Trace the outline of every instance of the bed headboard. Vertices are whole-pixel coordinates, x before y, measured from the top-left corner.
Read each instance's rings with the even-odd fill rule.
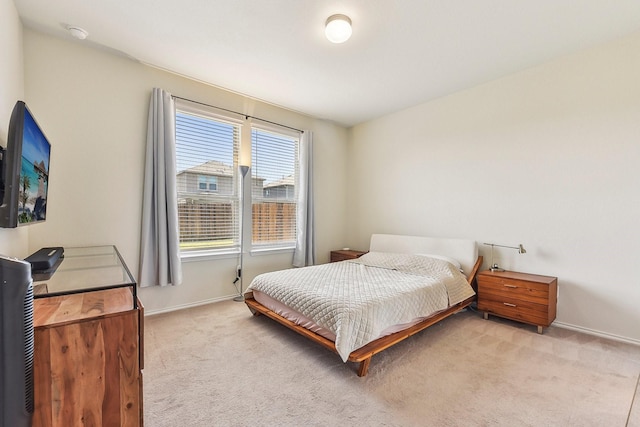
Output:
[[[372,234],[369,251],[419,254],[430,254],[443,255],[455,259],[459,261],[465,274],[468,276],[472,271],[478,257],[478,249],[476,241],[472,240],[411,236],[382,234]]]

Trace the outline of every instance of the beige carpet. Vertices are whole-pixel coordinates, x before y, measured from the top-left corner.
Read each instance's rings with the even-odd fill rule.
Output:
[[[539,336],[533,327],[494,318],[483,320],[480,314],[470,311],[457,314],[373,358],[367,378],[356,377],[354,364],[343,364],[337,355],[314,344],[263,316],[253,317],[243,303],[229,301],[146,318],[145,327],[144,410],[146,427],[179,426],[640,426],[640,389],[636,392],[640,374],[640,347],[606,340],[555,327],[548,328]]]

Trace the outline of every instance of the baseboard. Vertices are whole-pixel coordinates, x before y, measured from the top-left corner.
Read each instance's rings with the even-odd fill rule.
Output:
[[[178,305],[156,310],[149,310],[145,309],[144,313],[145,317],[176,311],[210,304],[225,301],[232,300],[235,296],[231,296],[221,297],[203,300],[193,303]]]
[[[595,330],[561,322],[554,321],[552,325],[562,328],[572,330],[583,333],[617,341],[631,344],[640,346],[640,340],[616,335]]]

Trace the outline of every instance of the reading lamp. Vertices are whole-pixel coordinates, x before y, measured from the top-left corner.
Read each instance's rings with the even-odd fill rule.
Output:
[[[493,271],[504,271],[504,269],[499,267],[497,263],[494,263],[493,252],[494,247],[498,247],[509,248],[518,250],[518,254],[522,254],[526,253],[526,251],[522,244],[519,244],[519,246],[515,247],[495,244],[491,243],[484,243],[484,245],[492,246],[491,247],[491,265],[490,270]]]
[[[244,222],[245,200],[245,178],[249,170],[249,166],[244,165],[240,165],[239,167],[242,178],[241,183],[242,187],[241,198],[241,209],[242,211],[240,227],[240,262],[238,267],[236,271],[237,275],[233,283],[235,287],[235,284],[240,280],[240,286],[239,291],[236,285],[236,290],[238,290],[238,296],[234,297],[233,300],[239,302],[244,301],[243,290],[242,272],[243,266],[244,244]]]

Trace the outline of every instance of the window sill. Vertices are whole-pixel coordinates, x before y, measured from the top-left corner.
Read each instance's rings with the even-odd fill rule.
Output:
[[[180,257],[182,262],[194,262],[207,261],[221,259],[235,258],[239,256],[241,250],[237,249],[231,249],[227,250],[215,251],[208,250],[181,252]],[[271,248],[257,248],[249,251],[250,256],[259,256],[280,254],[287,253],[293,253],[296,247],[273,247]]]
[[[226,251],[212,251],[208,250],[196,251],[180,252],[180,258],[182,262],[194,262],[215,260],[219,259],[234,258],[238,256],[240,252],[239,249],[230,249]]]
[[[257,248],[250,251],[250,256],[257,256],[270,255],[284,253],[293,253],[296,247],[274,247],[272,248]]]

